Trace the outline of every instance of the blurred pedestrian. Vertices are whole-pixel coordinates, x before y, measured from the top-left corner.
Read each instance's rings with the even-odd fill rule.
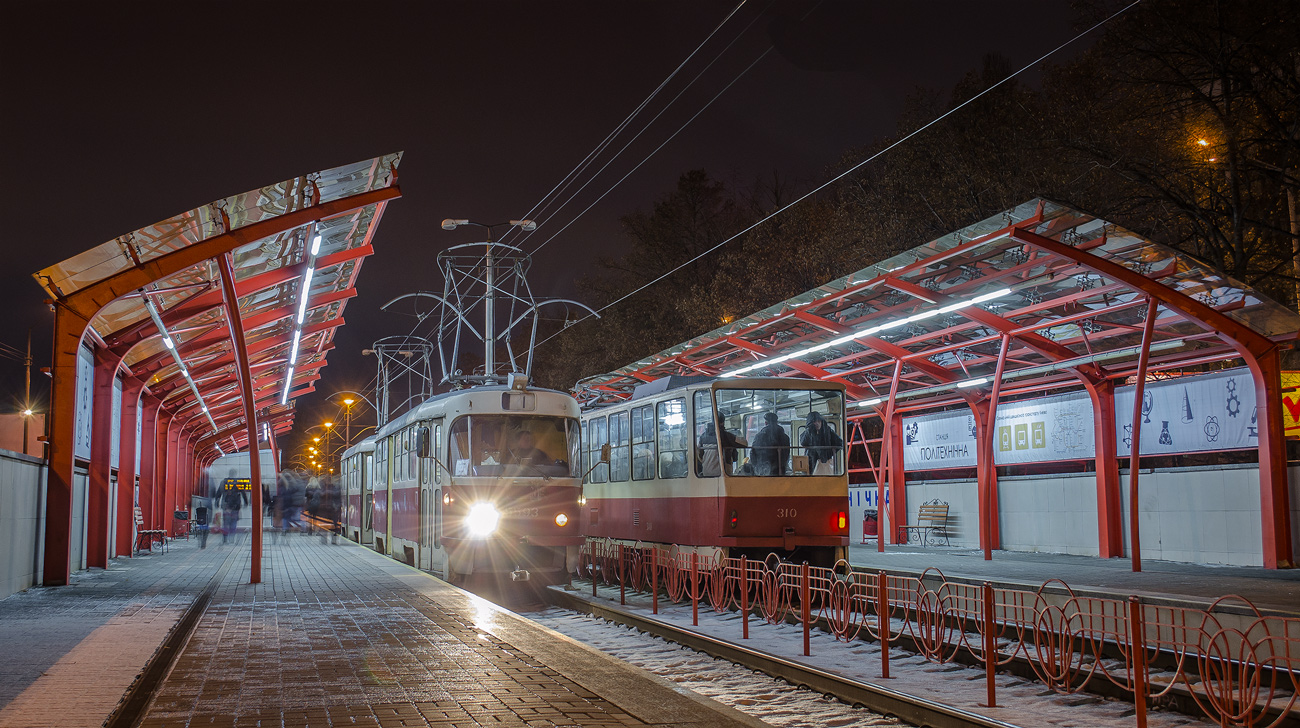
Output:
[[[323,529],[321,533],[322,543],[338,543],[340,508],[340,495],[333,476],[326,476],[322,481],[319,491],[317,507],[312,514],[323,522]]]
[[[225,486],[221,496],[221,503],[223,511],[222,520],[222,541],[224,545],[229,539],[230,535],[236,532],[242,507],[248,502],[248,494],[239,487],[236,471],[232,469],[224,482]]]

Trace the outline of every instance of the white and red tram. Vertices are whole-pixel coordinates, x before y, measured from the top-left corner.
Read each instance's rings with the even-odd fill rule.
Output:
[[[729,378],[669,377],[638,387],[631,399],[582,414],[584,484],[583,532],[588,539],[629,545],[660,544],[730,556],[764,557],[773,552],[785,559],[830,566],[846,555],[848,543],[848,480],[844,446],[845,420],[844,386],[835,383],[787,378]],[[816,429],[821,447],[803,437],[809,425]],[[785,438],[768,433],[759,437],[766,426],[779,429]],[[610,445],[609,463],[601,463],[601,450]],[[719,425],[737,439],[717,435]],[[826,440],[841,442],[838,446],[825,446]],[[827,427],[834,436],[827,438],[822,430]]]
[[[369,543],[379,552],[457,583],[476,576],[506,576],[548,583],[564,580],[566,571],[576,570],[581,536],[579,531],[580,463],[578,404],[569,394],[550,390],[495,385],[475,387],[435,396],[401,417],[386,423],[377,433],[344,452],[343,472],[348,486],[347,534],[361,543]]]

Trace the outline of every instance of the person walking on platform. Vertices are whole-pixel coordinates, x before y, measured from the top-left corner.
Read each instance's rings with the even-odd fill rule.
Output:
[[[777,476],[784,475],[789,452],[790,439],[784,429],[779,425],[778,416],[771,411],[764,415],[765,425],[755,436],[752,446],[753,450],[752,461],[755,474],[761,476]]]
[[[222,535],[223,544],[228,542],[230,535],[236,532],[242,506],[248,502],[248,495],[239,488],[235,471],[231,470],[225,482],[225,487],[221,495],[221,504],[223,511],[222,522],[223,526]]]
[[[326,523],[321,533],[322,543],[338,543],[340,512],[340,501],[339,492],[333,476],[327,476],[321,480],[317,505],[312,514]]]
[[[282,524],[282,530],[286,532],[293,530],[303,531],[304,527],[301,518],[301,514],[305,499],[303,489],[304,474],[300,471],[287,471],[281,474],[279,485],[280,491],[277,495],[277,507],[281,510]]]

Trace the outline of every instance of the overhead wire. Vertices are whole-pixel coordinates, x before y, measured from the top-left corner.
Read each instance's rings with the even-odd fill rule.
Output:
[[[563,178],[535,204],[525,217],[531,218],[542,214],[550,204],[572,184],[609,145],[658,95],[749,0],[741,0],[687,57],[626,117]],[[582,191],[580,187],[569,199]],[[524,238],[525,242],[534,233],[530,233]],[[506,233],[514,232],[514,227]]]
[[[547,337],[536,345],[541,346],[573,326],[579,324],[658,283],[685,267],[709,255],[797,205],[916,136],[1038,64],[1132,8],[1143,0],[1135,0],[1127,5],[990,86],[849,168],[787,204],[766,215],[738,232],[635,289]]]
[[[773,48],[769,46],[701,107],[675,131],[665,139],[649,153],[571,220],[536,247],[532,252],[536,252],[565,231],[624,182],[630,176],[653,157],[692,123],[719,98],[771,52]],[[574,199],[603,172],[633,143],[643,134],[737,42],[762,15],[755,16],[717,56],[703,69],[671,100],[598,170],[555,211],[557,212]]]

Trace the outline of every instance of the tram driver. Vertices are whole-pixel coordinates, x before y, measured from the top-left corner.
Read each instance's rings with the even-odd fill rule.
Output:
[[[551,464],[552,460],[546,452],[536,447],[535,437],[531,430],[521,429],[514,434],[512,442],[503,459],[503,464],[536,465]]]

